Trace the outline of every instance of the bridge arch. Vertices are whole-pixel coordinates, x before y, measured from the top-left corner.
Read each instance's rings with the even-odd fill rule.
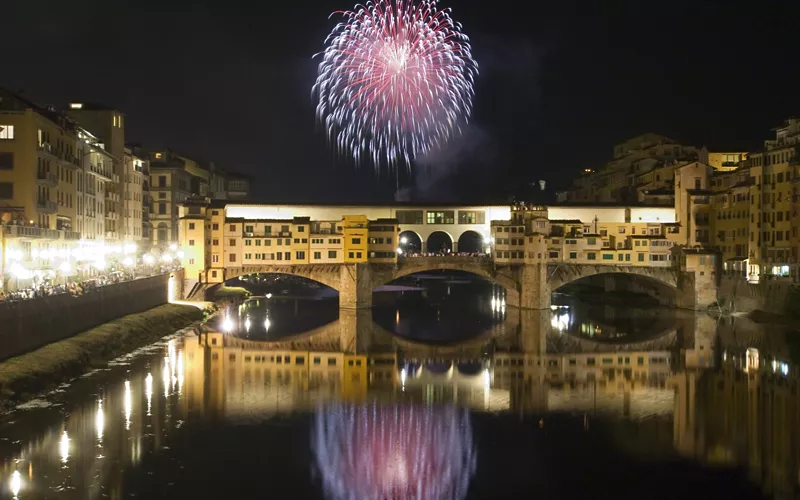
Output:
[[[244,266],[240,268],[230,268],[225,270],[224,280],[226,281],[250,274],[280,274],[301,277],[321,284],[329,287],[339,292],[341,288],[341,275],[340,266],[336,264],[326,265],[304,265],[299,265],[279,266],[273,265],[251,266]]]
[[[555,292],[565,286],[593,277],[607,276],[613,280],[615,276],[630,276],[638,279],[631,282],[636,290],[630,290],[631,286],[623,287],[628,291],[650,294],[666,305],[673,299],[677,300],[678,285],[678,277],[679,273],[676,269],[663,267],[625,266],[599,264],[595,265],[577,264],[548,264],[547,281],[551,292]],[[603,284],[607,291],[617,290],[615,282],[611,280],[610,284]],[[662,292],[672,292],[665,296]]]
[[[425,247],[424,251],[430,253],[436,253],[444,251],[442,250],[452,251],[454,246],[455,241],[452,235],[448,232],[441,230],[437,230],[429,234],[425,243]]]
[[[420,253],[423,249],[423,241],[421,236],[418,232],[411,230],[405,230],[399,233],[399,246],[404,253]]]
[[[483,236],[475,230],[466,230],[459,236],[457,244],[457,251],[460,253],[483,253],[484,247]]]
[[[489,280],[505,288],[507,305],[514,306],[519,306],[519,294],[517,280],[513,270],[507,269],[495,269],[490,258],[481,258],[449,256],[451,257],[419,257],[402,259],[401,265],[388,271],[372,273],[372,285],[374,289],[400,278],[413,274],[436,270],[459,271],[475,275]]]

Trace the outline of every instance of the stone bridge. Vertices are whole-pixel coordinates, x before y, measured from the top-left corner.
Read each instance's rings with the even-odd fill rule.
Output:
[[[678,287],[679,270],[669,267],[654,267],[594,264],[547,263],[547,281],[552,291],[577,280],[600,274],[619,274],[636,275],[657,281],[666,286],[674,289]]]
[[[375,264],[363,263],[292,265],[282,266],[271,265],[230,268],[225,269],[225,280],[246,274],[263,273],[289,274],[313,280],[337,290],[341,308],[367,308],[372,306],[372,292],[377,288],[399,278],[412,274],[436,270],[462,271],[489,279],[506,289],[506,305],[526,309],[546,309],[550,307],[552,292],[565,285],[580,279],[603,274],[623,274],[640,276],[676,290],[676,307],[701,310],[716,301],[716,287],[713,276],[695,276],[695,272],[682,272],[674,268],[596,264],[547,263],[497,265],[488,257],[439,256],[402,258],[397,264]]]

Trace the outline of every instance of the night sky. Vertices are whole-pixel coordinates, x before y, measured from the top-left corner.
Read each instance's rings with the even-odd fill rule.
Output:
[[[712,150],[746,150],[758,148],[784,118],[800,114],[797,21],[800,11],[793,1],[729,2],[496,2],[472,0],[442,0],[469,36],[481,73],[477,81],[474,115],[463,136],[401,178],[413,199],[436,201],[506,201],[511,194],[524,198],[526,184],[544,178],[550,187],[565,187],[584,167],[598,167],[611,156],[613,144],[640,133],[653,132]],[[376,175],[368,162],[358,167],[348,158],[337,158],[316,123],[311,95],[317,63],[311,56],[323,49],[323,40],[336,21],[327,17],[332,10],[352,8],[354,0],[320,0],[269,2],[208,1],[183,2],[94,0],[13,2],[5,6],[0,63],[0,84],[44,104],[63,105],[70,101],[96,101],[127,112],[128,140],[152,149],[165,147],[255,176],[254,198],[267,201],[389,201],[395,191],[395,174]]]

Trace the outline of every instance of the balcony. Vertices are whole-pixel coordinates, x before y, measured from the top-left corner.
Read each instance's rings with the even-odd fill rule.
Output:
[[[103,180],[110,181],[112,180],[112,173],[102,168],[95,165],[90,165],[87,170],[87,172],[91,173],[97,176],[102,178]]]
[[[57,174],[47,172],[42,170],[37,170],[37,180],[40,185],[48,187],[57,187],[59,180]]]
[[[117,213],[116,212],[108,211],[107,211],[105,215],[105,219],[112,220],[118,220],[119,217]]]
[[[63,239],[68,240],[80,240],[82,235],[78,232],[72,231],[63,231]]]
[[[57,206],[55,202],[49,200],[37,199],[37,211],[45,213],[55,213],[57,210]]]
[[[106,191],[105,195],[105,199],[110,201],[117,202],[120,200],[119,194],[112,192]]]
[[[2,231],[7,238],[34,239],[59,239],[61,232],[56,230],[33,227],[34,226],[23,226],[10,225],[2,227]]]
[[[105,234],[105,238],[108,239],[115,240],[119,239],[119,233],[115,231],[107,231]]]

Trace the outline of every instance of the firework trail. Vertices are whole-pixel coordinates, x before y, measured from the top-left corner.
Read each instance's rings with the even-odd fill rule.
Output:
[[[324,125],[330,140],[339,151],[353,156],[357,162],[365,155],[371,158],[377,169],[383,159],[391,166],[403,161],[408,166],[413,159],[444,143],[460,130],[460,124],[467,121],[471,113],[474,80],[479,68],[472,57],[469,39],[461,30],[461,25],[451,18],[449,9],[439,10],[436,0],[378,0],[355,6],[354,10],[334,12],[343,18],[328,36],[312,94],[317,100],[317,116]]]
[[[476,452],[473,446],[469,416],[466,411],[452,407],[431,407],[371,404],[363,406],[334,404],[318,409],[313,439],[313,447],[326,495],[333,500],[365,499],[432,500],[459,500],[465,497],[476,463]]]

